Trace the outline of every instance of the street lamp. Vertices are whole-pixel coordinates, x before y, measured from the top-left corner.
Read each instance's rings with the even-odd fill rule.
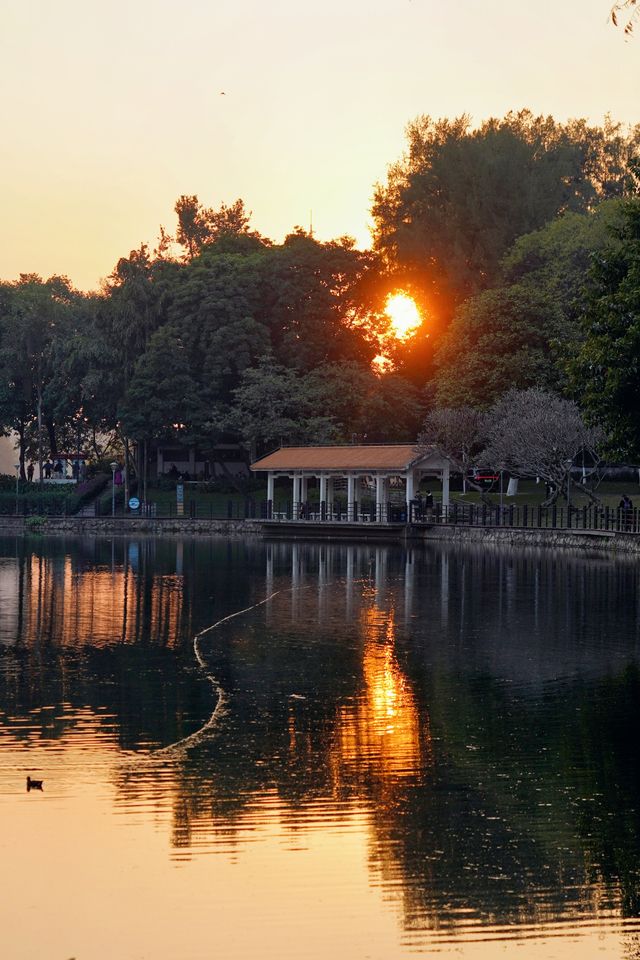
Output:
[[[18,514],[19,483],[20,469],[20,463],[16,463],[18,464],[14,464],[14,468],[16,471],[16,494],[15,511],[16,517]]]
[[[572,463],[573,463],[572,459],[568,459],[565,461],[565,465],[567,468],[567,525],[570,529],[571,525],[571,512],[570,493],[571,473]]]
[[[110,465],[112,472],[112,517],[116,516],[115,515],[115,472],[119,465],[116,461],[111,461]]]

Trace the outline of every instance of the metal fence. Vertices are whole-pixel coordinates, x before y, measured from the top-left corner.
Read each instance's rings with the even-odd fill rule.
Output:
[[[440,504],[436,504],[433,513],[433,522],[459,525],[497,527],[510,527],[528,529],[569,529],[587,531],[640,532],[640,512],[637,508],[627,509],[592,504],[579,507],[526,505],[460,504],[454,503],[444,510]],[[415,522],[429,522],[428,512],[418,508],[414,513]]]
[[[446,509],[437,501],[428,508],[423,501],[411,502],[408,512],[406,504],[389,503],[378,505],[368,502],[347,504],[338,502],[331,504],[313,502],[295,503],[291,501],[274,503],[249,497],[243,500],[229,499],[225,504],[188,499],[180,513],[177,504],[150,501],[134,511],[127,511],[126,516],[148,516],[166,520],[181,517],[195,519],[251,519],[281,521],[376,523],[409,523],[421,525],[443,524],[479,527],[499,527],[529,529],[564,529],[640,533],[640,510],[610,507],[594,504],[577,507],[528,505],[470,504],[453,503]],[[0,504],[0,513],[5,515],[76,516],[109,517],[112,512],[112,503],[98,500],[74,513],[66,501],[53,502],[45,496],[40,503],[33,498],[28,503]],[[116,516],[123,516],[121,508],[116,510]]]

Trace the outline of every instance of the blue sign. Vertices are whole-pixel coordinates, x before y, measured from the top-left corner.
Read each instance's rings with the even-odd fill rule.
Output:
[[[131,497],[128,502],[129,507],[131,510],[135,510],[139,509],[140,505],[140,500],[136,497]]]

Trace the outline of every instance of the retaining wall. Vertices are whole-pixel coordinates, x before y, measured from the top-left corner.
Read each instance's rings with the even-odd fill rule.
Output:
[[[538,529],[481,527],[442,524],[420,530],[418,537],[423,540],[441,540],[460,543],[483,543],[517,545],[570,548],[574,550],[596,550],[611,553],[640,554],[640,535],[635,534],[607,531],[590,531],[542,528]]]
[[[128,536],[137,534],[222,536],[229,537],[279,537],[284,539],[365,540],[373,539],[402,542],[408,539],[415,541],[442,541],[570,548],[617,554],[640,554],[640,534],[606,531],[588,531],[544,528],[538,529],[488,527],[443,524],[429,526],[383,525],[351,524],[275,523],[244,519],[149,518],[137,517],[62,517],[32,518],[1,516],[0,521],[0,535],[19,535],[30,532],[44,534]]]
[[[42,534],[95,535],[134,535],[139,533],[161,535],[221,535],[229,537],[254,535],[258,537],[261,533],[261,524],[256,521],[240,519],[215,519],[122,517],[48,517],[44,518],[0,517],[0,533],[18,535],[30,532]]]

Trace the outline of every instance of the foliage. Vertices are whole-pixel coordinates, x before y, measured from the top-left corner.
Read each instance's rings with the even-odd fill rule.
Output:
[[[42,491],[37,484],[21,484],[18,497],[18,510],[19,514],[72,515],[78,512],[84,504],[91,502],[106,486],[110,478],[108,474],[97,474],[96,476],[78,485],[45,485]],[[0,484],[0,514],[13,514],[16,510],[15,477],[12,488],[4,483]]]
[[[518,237],[538,229],[555,217],[569,211],[586,211],[600,200],[624,194],[630,183],[629,161],[640,141],[640,128],[627,132],[607,119],[602,127],[591,127],[583,120],[572,120],[565,124],[524,110],[499,119],[491,118],[474,130],[466,114],[452,120],[420,116],[407,127],[408,148],[404,157],[389,168],[387,183],[376,187],[373,208],[375,247],[391,267],[420,287],[437,326],[448,320],[456,304],[497,282],[501,259]]]
[[[584,408],[593,421],[602,423],[610,436],[611,449],[621,455],[636,458],[640,455],[640,234],[640,198],[633,198],[625,203],[623,223],[607,250],[594,260],[588,297],[582,323],[585,340],[577,356],[570,365],[573,386]]]
[[[284,441],[293,444],[330,442],[336,439],[336,429],[329,416],[324,412],[319,412],[313,387],[294,370],[272,362],[269,358],[265,358],[258,367],[247,369],[234,393],[235,401],[232,423],[254,454],[259,447],[275,447]]]
[[[267,358],[256,368],[247,369],[235,394],[235,407],[232,417],[233,424],[254,452],[259,448],[271,448],[281,443],[366,442],[413,439],[423,410],[417,391],[406,381],[392,374],[377,374],[352,362],[321,365],[304,376]]]
[[[558,386],[558,375],[555,368],[553,342],[563,333],[563,318],[556,301],[543,292],[524,285],[515,285],[506,288],[487,291],[469,300],[460,307],[440,345],[436,358],[437,369],[434,379],[438,404],[448,406],[470,405],[487,408],[510,387],[522,389],[534,385],[549,387]]]
[[[577,351],[583,336],[578,320],[583,307],[585,277],[593,256],[610,242],[611,232],[622,221],[621,200],[604,201],[590,213],[568,213],[539,230],[518,239],[502,263],[503,279],[500,285],[468,300],[459,307],[450,326],[438,345],[434,382],[436,402],[445,406],[467,404],[488,408],[506,389],[538,386],[558,390],[566,389],[565,359]]]
[[[476,409],[469,406],[453,407],[436,407],[428,413],[417,441],[418,448],[425,452],[434,448],[443,457],[447,458],[455,470],[467,478],[470,468],[476,460],[482,449],[483,427],[483,415]]]
[[[185,345],[177,332],[167,325],[158,330],[150,339],[148,347],[136,365],[130,382],[125,392],[119,412],[124,428],[128,434],[138,439],[167,438],[176,436],[188,438],[196,429],[199,409],[196,385],[191,375]]]
[[[585,425],[576,403],[539,388],[531,388],[521,391],[513,389],[506,392],[486,416],[483,429],[485,444],[479,461],[492,469],[505,469],[520,477],[536,477],[546,482],[550,489],[549,503],[553,501],[566,486],[571,464],[580,451],[586,450],[594,454],[604,441],[602,431]]]
[[[41,448],[43,428],[47,434],[46,446],[54,456],[57,452],[56,424],[62,419],[73,416],[76,406],[75,391],[59,361],[73,335],[78,323],[81,298],[71,287],[67,278],[54,276],[45,281],[35,274],[23,274],[16,283],[2,285],[0,296],[0,414],[0,428],[5,432],[13,429],[19,436],[21,476],[25,476],[24,469],[26,432],[29,424],[37,424],[37,448]]]

